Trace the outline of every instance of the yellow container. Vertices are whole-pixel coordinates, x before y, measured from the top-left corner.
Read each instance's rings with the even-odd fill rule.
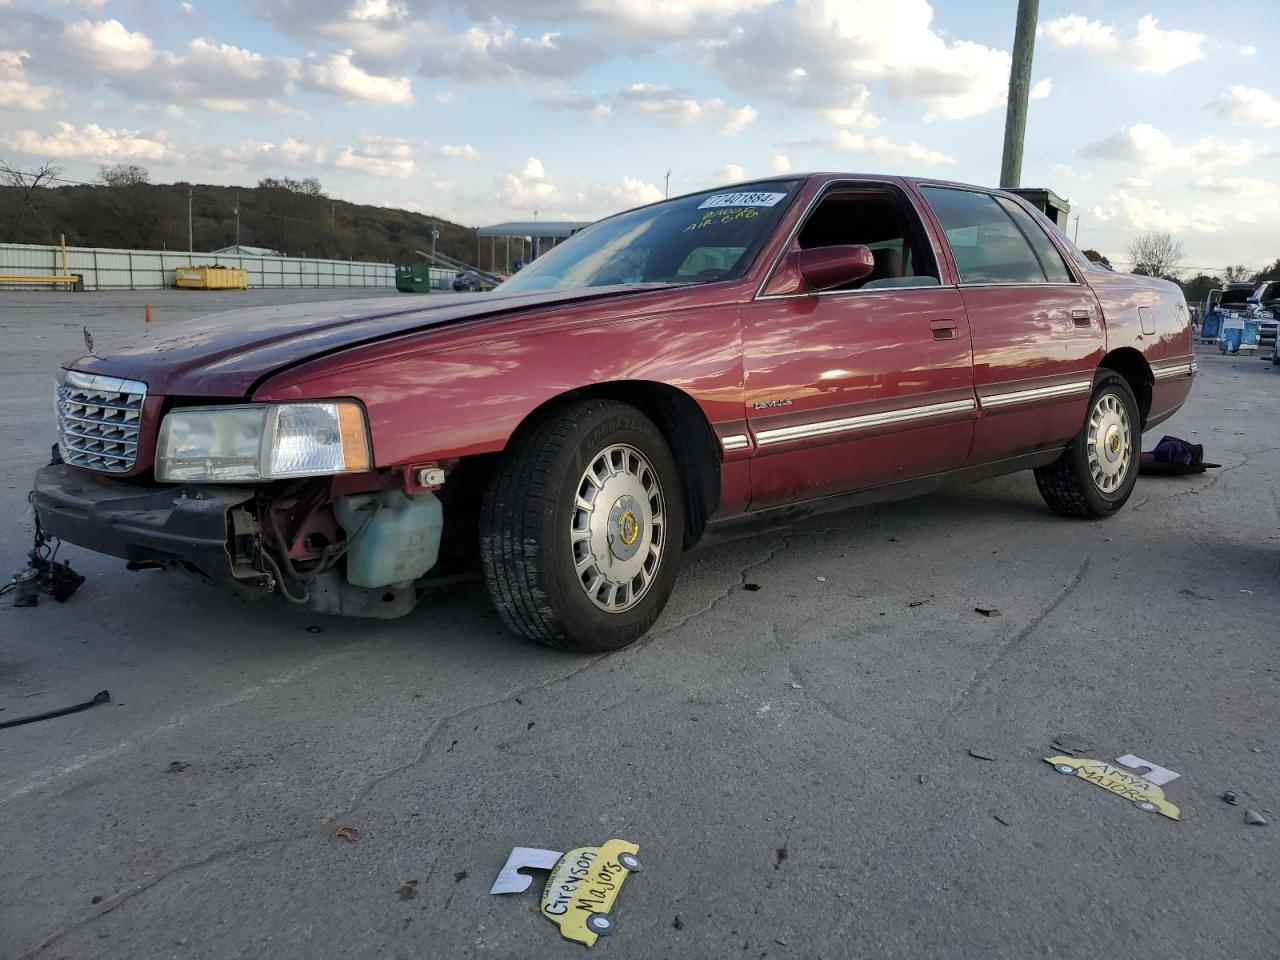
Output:
[[[208,289],[247,289],[247,273],[244,269],[205,266],[195,267],[180,267],[175,270],[175,286],[183,288]]]

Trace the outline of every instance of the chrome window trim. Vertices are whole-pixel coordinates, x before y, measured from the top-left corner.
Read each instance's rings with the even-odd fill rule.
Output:
[[[1068,383],[1050,385],[1042,387],[988,394],[978,394],[983,408],[1000,407],[1043,399],[1048,399],[1086,393],[1092,390],[1092,380],[1082,380]]]
[[[893,293],[908,290],[915,292],[931,291],[956,290],[954,285],[940,284],[934,285],[890,287],[879,287],[868,290],[861,289],[849,290],[831,290],[800,293],[760,295],[755,298],[759,301],[766,301],[792,299],[809,299],[836,296],[844,296],[857,295],[867,296],[879,293]]]
[[[1052,282],[1010,281],[983,281],[985,282],[958,283],[959,288],[1004,287],[1024,287],[1037,290],[1057,287],[1077,289],[1083,286],[1080,282]]]
[[[761,447],[778,443],[853,431],[864,428],[912,421],[974,410],[976,405],[974,399],[965,399],[885,411],[853,417],[813,422],[755,432],[757,444]]]

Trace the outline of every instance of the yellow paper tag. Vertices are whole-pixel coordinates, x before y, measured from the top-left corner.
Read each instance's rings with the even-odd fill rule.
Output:
[[[1103,761],[1065,756],[1051,756],[1043,759],[1061,773],[1076,776],[1135,803],[1141,809],[1148,812],[1157,812],[1175,821],[1180,819],[1180,812],[1177,806],[1166,800],[1162,788],[1138,775]]]
[[[599,847],[580,847],[566,852],[553,867],[542,896],[541,912],[561,929],[562,937],[591,947],[599,936],[613,931],[613,921],[608,914],[628,873],[639,869],[638,845],[620,839],[611,839]]]

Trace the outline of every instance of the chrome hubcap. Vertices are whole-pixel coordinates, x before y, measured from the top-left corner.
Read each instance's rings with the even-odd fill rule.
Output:
[[[1125,479],[1132,459],[1133,444],[1129,417],[1124,405],[1116,395],[1109,393],[1099,398],[1091,411],[1088,424],[1088,466],[1094,483],[1101,492],[1110,493],[1116,490]]]
[[[640,601],[650,587],[660,563],[665,542],[665,515],[662,491],[654,468],[641,452],[628,445],[611,445],[596,455],[585,470],[577,487],[570,531],[574,569],[580,584],[595,606],[612,613],[622,612]]]

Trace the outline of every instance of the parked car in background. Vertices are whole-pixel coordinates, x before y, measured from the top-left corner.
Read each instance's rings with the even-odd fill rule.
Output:
[[[1254,290],[1249,299],[1249,316],[1258,321],[1260,341],[1275,345],[1277,340],[1278,318],[1280,318],[1280,280],[1261,281]]]
[[[1196,368],[1187,305],[1174,283],[1094,267],[1054,224],[1016,195],[958,184],[879,175],[816,174],[779,177],[672,198],[598,221],[527,266],[486,297],[448,296],[248,308],[154,330],[109,355],[86,353],[61,370],[56,394],[59,456],[36,475],[32,499],[47,534],[140,564],[197,572],[252,596],[279,596],[310,610],[371,616],[406,614],[434,576],[475,563],[483,572],[493,604],[511,629],[539,643],[583,651],[623,648],[650,629],[668,600],[683,551],[734,523],[773,523],[834,508],[928,493],[944,484],[1031,469],[1047,506],[1067,518],[1107,518],[1126,504],[1137,478],[1141,433],[1175,413],[1187,398]]]
[[[451,286],[455,292],[478,292],[481,288],[481,283],[478,277],[471,273],[463,271],[459,271],[455,276]]]

